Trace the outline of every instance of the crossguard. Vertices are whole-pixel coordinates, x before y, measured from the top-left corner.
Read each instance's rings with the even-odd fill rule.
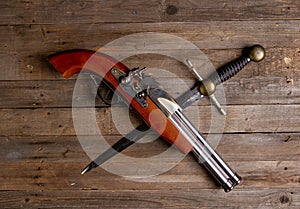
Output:
[[[237,59],[225,65],[210,75],[209,75],[207,79],[203,79],[196,70],[192,63],[187,59],[186,61],[188,66],[191,70],[196,78],[196,79],[200,81],[200,83],[198,91],[202,94],[206,96],[209,96],[212,102],[220,112],[221,114],[226,115],[225,111],[217,100],[214,94],[217,85],[226,81],[231,78],[244,68],[250,61],[259,62],[264,59],[265,55],[265,49],[260,45],[253,45],[253,46],[249,48],[246,55],[244,55]]]

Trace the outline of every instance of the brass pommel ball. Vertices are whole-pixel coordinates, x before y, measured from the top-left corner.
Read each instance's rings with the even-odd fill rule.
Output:
[[[206,79],[202,81],[199,87],[199,89],[200,93],[206,96],[212,95],[215,92],[216,88],[215,84],[209,79]]]
[[[260,45],[254,45],[250,48],[249,52],[249,56],[251,60],[251,61],[258,62],[264,59],[265,55],[265,49]]]

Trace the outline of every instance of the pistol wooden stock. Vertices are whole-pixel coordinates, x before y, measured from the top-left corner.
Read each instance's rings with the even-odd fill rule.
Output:
[[[148,107],[144,108],[130,95],[125,91],[118,87],[120,82],[112,75],[110,69],[115,68],[127,74],[129,72],[129,68],[115,59],[105,54],[89,50],[73,50],[57,53],[49,56],[49,60],[56,70],[62,74],[64,78],[68,78],[77,73],[84,71],[90,72],[98,75],[103,78],[105,82],[122,98],[136,111],[151,128],[161,135],[162,138],[172,144],[175,144],[183,153],[189,153],[193,147],[170,121],[165,114],[161,112],[157,105],[150,99],[147,99]]]

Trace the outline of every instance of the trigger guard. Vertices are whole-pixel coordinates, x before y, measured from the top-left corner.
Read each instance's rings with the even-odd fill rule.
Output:
[[[112,90],[100,76],[92,73],[87,73],[93,81],[93,82],[97,88],[97,92],[96,95],[98,99],[102,101],[105,105],[110,106],[114,105],[115,104],[121,103],[122,99],[116,94],[115,95],[115,91]]]

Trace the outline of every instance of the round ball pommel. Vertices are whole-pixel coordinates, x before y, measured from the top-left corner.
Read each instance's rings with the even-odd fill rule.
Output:
[[[249,56],[251,60],[251,61],[258,62],[264,59],[265,55],[265,49],[260,45],[253,45],[249,50]]]
[[[209,79],[206,79],[202,81],[199,87],[199,89],[200,93],[206,96],[212,95],[215,91],[216,90],[216,86],[213,82],[213,81]]]

